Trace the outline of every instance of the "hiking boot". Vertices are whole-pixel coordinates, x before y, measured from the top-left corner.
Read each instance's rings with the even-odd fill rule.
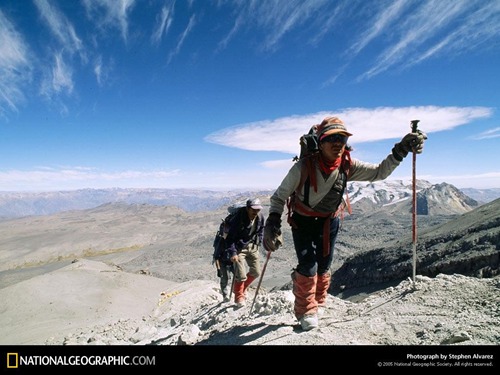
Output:
[[[229,302],[230,300],[229,296],[227,295],[223,295],[223,302]]]
[[[304,315],[299,321],[303,330],[308,331],[318,327],[318,318],[316,314],[312,315]]]
[[[247,304],[246,303],[245,299],[241,299],[236,302],[236,307],[239,308],[243,307]]]
[[[248,273],[247,273],[246,277],[248,278],[244,281],[244,291],[246,291],[248,287],[256,278]]]
[[[325,305],[326,303],[328,292],[330,286],[331,280],[331,274],[332,273],[328,272],[322,275],[317,274],[317,281],[315,293],[315,298],[318,304],[318,306]]]
[[[244,282],[240,281],[235,281],[233,290],[234,292],[234,299],[235,303],[238,303],[240,301],[245,299]]]
[[[317,312],[318,317],[320,317],[325,313],[326,307],[325,305],[318,305]]]

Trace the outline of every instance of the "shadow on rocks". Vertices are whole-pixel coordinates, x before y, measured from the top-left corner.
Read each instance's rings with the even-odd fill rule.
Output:
[[[275,331],[284,327],[289,326],[289,324],[279,324],[269,325],[263,322],[245,326],[235,326],[225,331],[212,334],[210,337],[195,344],[196,345],[247,345]],[[248,333],[253,331],[253,333]]]

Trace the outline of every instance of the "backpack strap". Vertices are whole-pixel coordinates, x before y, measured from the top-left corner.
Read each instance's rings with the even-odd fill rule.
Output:
[[[299,184],[296,191],[300,191],[304,186],[304,203],[309,204],[309,193],[311,185],[317,193],[317,182],[315,170],[315,165],[320,154],[316,153],[315,154],[309,155],[304,158],[301,167],[301,176]]]
[[[352,210],[349,197],[347,192],[346,187],[350,172],[350,169],[352,165],[352,161],[349,150],[345,150],[342,156],[341,167],[345,174],[345,179],[343,191],[343,194],[345,194],[345,207],[342,203],[339,207],[343,207],[340,213],[341,217],[342,220],[344,216],[344,212],[343,210],[346,206],[349,214],[352,214]]]

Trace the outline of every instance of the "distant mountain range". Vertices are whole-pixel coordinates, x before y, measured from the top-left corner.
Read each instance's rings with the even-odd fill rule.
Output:
[[[48,215],[64,211],[89,209],[110,203],[145,204],[160,206],[175,206],[188,212],[211,211],[253,194],[260,194],[259,192],[223,191],[180,189],[133,189],[111,188],[109,189],[83,189],[71,191],[37,192],[0,192],[0,218],[14,218],[18,217]]]
[[[256,196],[269,197],[274,191],[225,191],[182,189],[132,189],[113,188],[109,189],[85,189],[70,191],[38,192],[0,192],[0,219],[46,215],[64,211],[89,209],[108,203],[146,204],[162,206],[175,206],[187,212],[209,211],[238,202],[244,202],[249,196]],[[364,208],[371,211],[375,207],[394,205],[396,209],[408,210],[411,204],[412,190],[412,183],[398,180],[372,183],[364,183],[352,182],[348,184],[347,190],[350,202]],[[453,188],[455,198],[446,197],[446,199],[455,199],[457,206],[452,210],[454,214],[465,212],[479,205],[493,200],[500,197],[500,189],[467,189],[461,190]],[[417,184],[419,213],[423,214],[427,211],[438,211],[439,202],[445,199],[442,190],[453,185],[443,184],[435,185],[423,180],[418,180]]]

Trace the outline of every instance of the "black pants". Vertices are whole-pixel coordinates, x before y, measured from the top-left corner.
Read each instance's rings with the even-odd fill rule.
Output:
[[[305,276],[310,277],[317,274],[322,275],[329,271],[331,265],[333,260],[334,247],[338,233],[340,221],[338,217],[331,219],[329,232],[330,238],[330,250],[327,256],[323,256],[323,228],[326,218],[307,217],[295,213],[291,216],[298,228],[292,230],[293,241],[298,261],[297,272]]]
[[[230,276],[233,272],[233,268],[232,264],[230,265],[225,264],[221,262],[219,272],[221,293],[224,297],[228,297],[230,293],[230,289],[229,280]]]

